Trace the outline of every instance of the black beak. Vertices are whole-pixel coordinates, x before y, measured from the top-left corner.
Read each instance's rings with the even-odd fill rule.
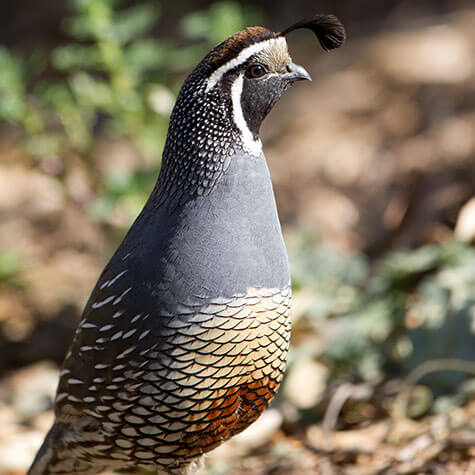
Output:
[[[312,81],[310,74],[301,66],[292,62],[287,65],[287,71],[289,71],[282,76],[290,82],[293,82],[301,80],[307,80]]]

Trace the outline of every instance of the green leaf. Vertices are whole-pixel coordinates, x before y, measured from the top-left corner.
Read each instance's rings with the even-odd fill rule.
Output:
[[[184,35],[191,39],[206,39],[211,44],[216,44],[222,41],[229,36],[245,27],[259,22],[260,16],[257,9],[247,5],[245,7],[236,2],[227,0],[214,3],[205,11],[194,12],[184,17],[181,23],[181,29]]]
[[[20,59],[16,57],[5,48],[0,47],[0,119],[13,122],[21,122],[25,116],[27,108],[26,103],[25,87],[23,73],[22,63]]]
[[[0,282],[8,280],[15,276],[20,270],[21,266],[21,260],[18,254],[8,251],[0,251]]]
[[[72,90],[80,106],[88,108],[96,108],[102,111],[113,112],[115,104],[114,94],[108,82],[106,81],[95,79],[92,75],[83,72],[72,75],[70,82]]]
[[[442,255],[440,246],[430,245],[426,245],[416,250],[395,252],[386,258],[381,270],[381,274],[392,281],[403,281],[416,275],[424,273],[434,269],[440,261]]]
[[[119,43],[123,44],[127,43],[136,38],[141,36],[148,31],[157,21],[159,17],[159,10],[157,5],[150,3],[130,8],[119,13],[115,16],[113,24],[113,31]]]
[[[56,48],[53,52],[51,58],[53,66],[60,70],[83,69],[95,69],[101,67],[101,58],[96,46],[85,46],[73,44]]]
[[[126,67],[137,74],[142,74],[145,72],[158,67],[162,65],[167,56],[171,52],[163,45],[157,41],[149,39],[140,39],[133,42],[124,52],[124,60]]]

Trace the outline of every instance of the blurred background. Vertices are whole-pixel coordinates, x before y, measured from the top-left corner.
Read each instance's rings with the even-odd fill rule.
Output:
[[[287,376],[272,407],[253,427],[208,456],[208,474],[474,474],[475,470],[475,8],[473,0],[411,0],[253,1],[72,0],[63,2],[18,0],[0,5],[0,433],[0,475],[23,474],[52,422],[52,402],[60,365],[84,305],[98,275],[144,203],[157,176],[170,113],[180,85],[192,68],[210,48],[244,26],[259,24],[278,30],[316,11],[336,14],[347,27],[347,45],[329,54],[321,51],[310,32],[296,32],[288,38],[292,57],[310,71],[314,80],[291,89],[267,119],[262,134],[290,257],[294,288],[293,331]]]

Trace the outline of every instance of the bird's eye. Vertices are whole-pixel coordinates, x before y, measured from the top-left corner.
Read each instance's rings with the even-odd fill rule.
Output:
[[[266,68],[262,65],[258,64],[252,64],[247,68],[246,73],[246,77],[251,78],[259,78],[265,75],[267,72]]]

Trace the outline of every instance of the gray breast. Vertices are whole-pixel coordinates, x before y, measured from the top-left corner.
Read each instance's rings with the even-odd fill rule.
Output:
[[[201,297],[231,296],[243,292],[249,287],[286,288],[289,283],[288,261],[277,212],[270,175],[263,155],[258,157],[239,154],[231,157],[228,167],[213,192],[206,196],[195,197],[182,206],[171,210],[161,207],[140,237],[142,244],[139,249],[134,249],[135,260],[142,263],[141,273],[146,273],[144,283],[152,287],[158,282],[173,283],[174,297],[182,301],[194,296]]]

